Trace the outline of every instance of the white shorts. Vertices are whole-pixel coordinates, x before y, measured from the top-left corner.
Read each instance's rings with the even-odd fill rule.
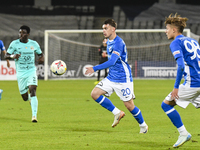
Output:
[[[114,91],[119,96],[122,101],[128,101],[132,99],[132,98],[135,99],[135,96],[133,90],[133,82],[125,83],[119,83],[113,82],[109,80],[106,78],[103,79],[103,80],[99,82],[96,86],[97,87],[101,89],[107,93],[104,95],[109,97]]]
[[[181,107],[185,108],[190,104],[188,103],[192,103],[196,108],[200,108],[200,88],[195,88],[187,87],[182,84],[179,87],[178,95],[179,97],[176,101],[175,99],[176,104],[180,106]],[[172,101],[171,97],[171,93],[169,93],[169,94],[165,99],[168,101]]]

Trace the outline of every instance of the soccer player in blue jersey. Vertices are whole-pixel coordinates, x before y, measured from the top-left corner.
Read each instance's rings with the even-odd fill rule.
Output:
[[[116,93],[123,102],[126,107],[137,121],[139,123],[140,129],[140,133],[147,133],[148,129],[148,127],[144,120],[141,112],[139,108],[134,105],[133,99],[135,99],[135,96],[133,90],[133,80],[132,76],[131,69],[128,63],[128,58],[126,46],[123,40],[117,35],[115,31],[117,27],[117,25],[113,19],[106,19],[102,27],[104,36],[108,39],[107,43],[107,47],[108,61],[93,67],[90,67],[86,68],[86,70],[85,74],[89,75],[93,73],[98,70],[103,70],[101,69],[109,68],[109,71],[108,76],[98,83],[94,88],[91,93],[91,97],[98,103],[103,107],[105,108],[114,114],[114,121],[112,125],[112,127],[114,127],[119,123],[120,119],[124,117],[126,114],[115,106],[113,104],[106,96],[110,96],[113,92],[117,92]]]
[[[200,49],[199,45],[197,41],[189,37],[185,37],[182,33],[186,25],[187,18],[180,17],[180,15],[176,14],[173,16],[172,14],[167,17],[165,21],[166,29],[166,34],[169,39],[173,39],[170,45],[170,49],[178,65],[177,70],[177,74],[173,90],[165,99],[162,103],[161,106],[164,111],[177,129],[180,134],[177,141],[173,146],[175,148],[180,146],[191,139],[191,135],[186,129],[177,110],[173,106],[177,105],[183,108],[187,107],[189,103],[192,103],[196,108],[200,108]],[[183,74],[185,80],[183,84],[179,85],[181,81]]]
[[[43,63],[44,61],[44,57],[39,45],[37,42],[28,38],[30,34],[30,29],[28,26],[24,25],[20,27],[19,32],[19,39],[12,41],[9,47],[5,56],[6,59],[14,59],[16,68],[18,85],[19,91],[24,101],[28,101],[31,103],[32,115],[32,122],[37,122],[38,101],[36,94],[36,91],[38,83],[36,71],[35,60],[35,53],[38,55],[39,59],[38,58],[38,63]]]
[[[3,52],[5,56],[6,53],[6,50],[4,44],[2,40],[0,40],[0,55],[2,51]],[[0,101],[2,96],[3,91],[4,90],[0,89]],[[7,67],[10,67],[10,64],[8,59],[6,59],[7,61]],[[0,60],[1,62],[1,58],[0,56]]]

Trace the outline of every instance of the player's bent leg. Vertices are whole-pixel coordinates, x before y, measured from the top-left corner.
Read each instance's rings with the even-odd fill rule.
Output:
[[[174,103],[172,101],[171,103],[172,105],[169,104],[169,101],[165,100],[164,100],[161,105],[161,106],[163,110],[169,118],[174,125],[175,126],[178,128],[182,126],[183,124],[181,118],[179,114],[174,107]]]
[[[191,135],[186,129],[182,122],[181,118],[179,114],[174,107],[177,104],[173,101],[169,101],[165,99],[162,103],[161,106],[164,111],[167,115],[171,121],[177,129],[179,133],[180,134],[178,139],[176,143],[172,146],[174,147],[178,147],[182,145],[186,142],[190,140],[191,139]]]
[[[95,100],[96,100],[102,95],[106,94],[106,92],[101,89],[97,87],[96,87],[92,90],[91,95],[91,97]]]
[[[27,91],[26,93],[22,94],[21,93],[22,98],[24,101],[28,101],[29,99],[29,95]]]
[[[143,118],[142,114],[140,110],[137,106],[134,105],[133,99],[129,100],[131,101],[124,101],[124,103],[126,107],[130,112],[139,124],[140,130],[139,134],[140,133],[147,133],[148,131],[148,126],[145,122]]]
[[[113,103],[106,97],[102,95],[107,93],[99,88],[95,87],[91,93],[91,97],[95,100],[95,102],[99,103],[100,105],[108,110],[114,114],[114,121],[112,125],[112,127],[114,127],[118,124],[121,119],[122,118],[126,115],[125,114],[124,112],[119,110],[118,108],[113,105]]]

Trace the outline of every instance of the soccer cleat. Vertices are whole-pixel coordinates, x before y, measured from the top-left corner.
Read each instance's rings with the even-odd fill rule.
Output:
[[[181,135],[179,136],[177,142],[172,146],[175,148],[177,148],[184,144],[186,142],[190,140],[191,138],[192,137],[190,133],[186,134],[188,135]]]
[[[32,118],[32,122],[38,123],[37,122],[38,120],[37,119],[34,115]]]
[[[126,115],[125,114],[123,111],[119,111],[121,112],[117,114],[114,116],[114,121],[112,125],[113,128],[118,124],[121,119],[122,118]]]
[[[0,101],[1,99],[1,98],[3,91],[4,90],[0,89]]]
[[[148,125],[144,126],[140,126],[140,133],[143,134],[147,133],[148,131]]]

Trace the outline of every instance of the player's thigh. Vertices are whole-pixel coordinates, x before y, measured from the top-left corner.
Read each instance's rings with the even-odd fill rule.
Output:
[[[28,85],[27,84],[28,78],[26,77],[17,77],[17,79],[19,91],[21,95],[25,94],[28,90]]]
[[[38,85],[38,81],[37,77],[36,72],[34,72],[30,75],[29,76],[27,80],[27,86],[33,85],[37,86]]]
[[[179,87],[178,95],[179,97],[176,101],[175,99],[176,104],[184,108],[186,108],[190,102],[191,102],[197,99],[198,95],[199,97],[200,88],[195,88],[187,87],[182,84]],[[171,99],[171,93],[169,93],[167,97],[164,99],[167,101],[174,101],[174,99]]]
[[[122,101],[130,101],[131,99],[135,99],[135,96],[133,90],[133,82],[128,82],[130,83],[116,83],[114,89],[114,90],[118,96],[119,96]]]
[[[112,82],[106,78],[105,78],[99,82],[95,87],[96,88],[98,88],[105,92],[105,94],[104,95],[109,97],[114,91],[113,88],[114,85],[113,82]]]
[[[196,98],[199,94],[199,90],[200,88],[195,88],[187,87],[183,85],[180,85],[179,88],[179,93],[178,91],[179,99],[179,100],[186,101],[191,101],[195,99],[196,99]]]

